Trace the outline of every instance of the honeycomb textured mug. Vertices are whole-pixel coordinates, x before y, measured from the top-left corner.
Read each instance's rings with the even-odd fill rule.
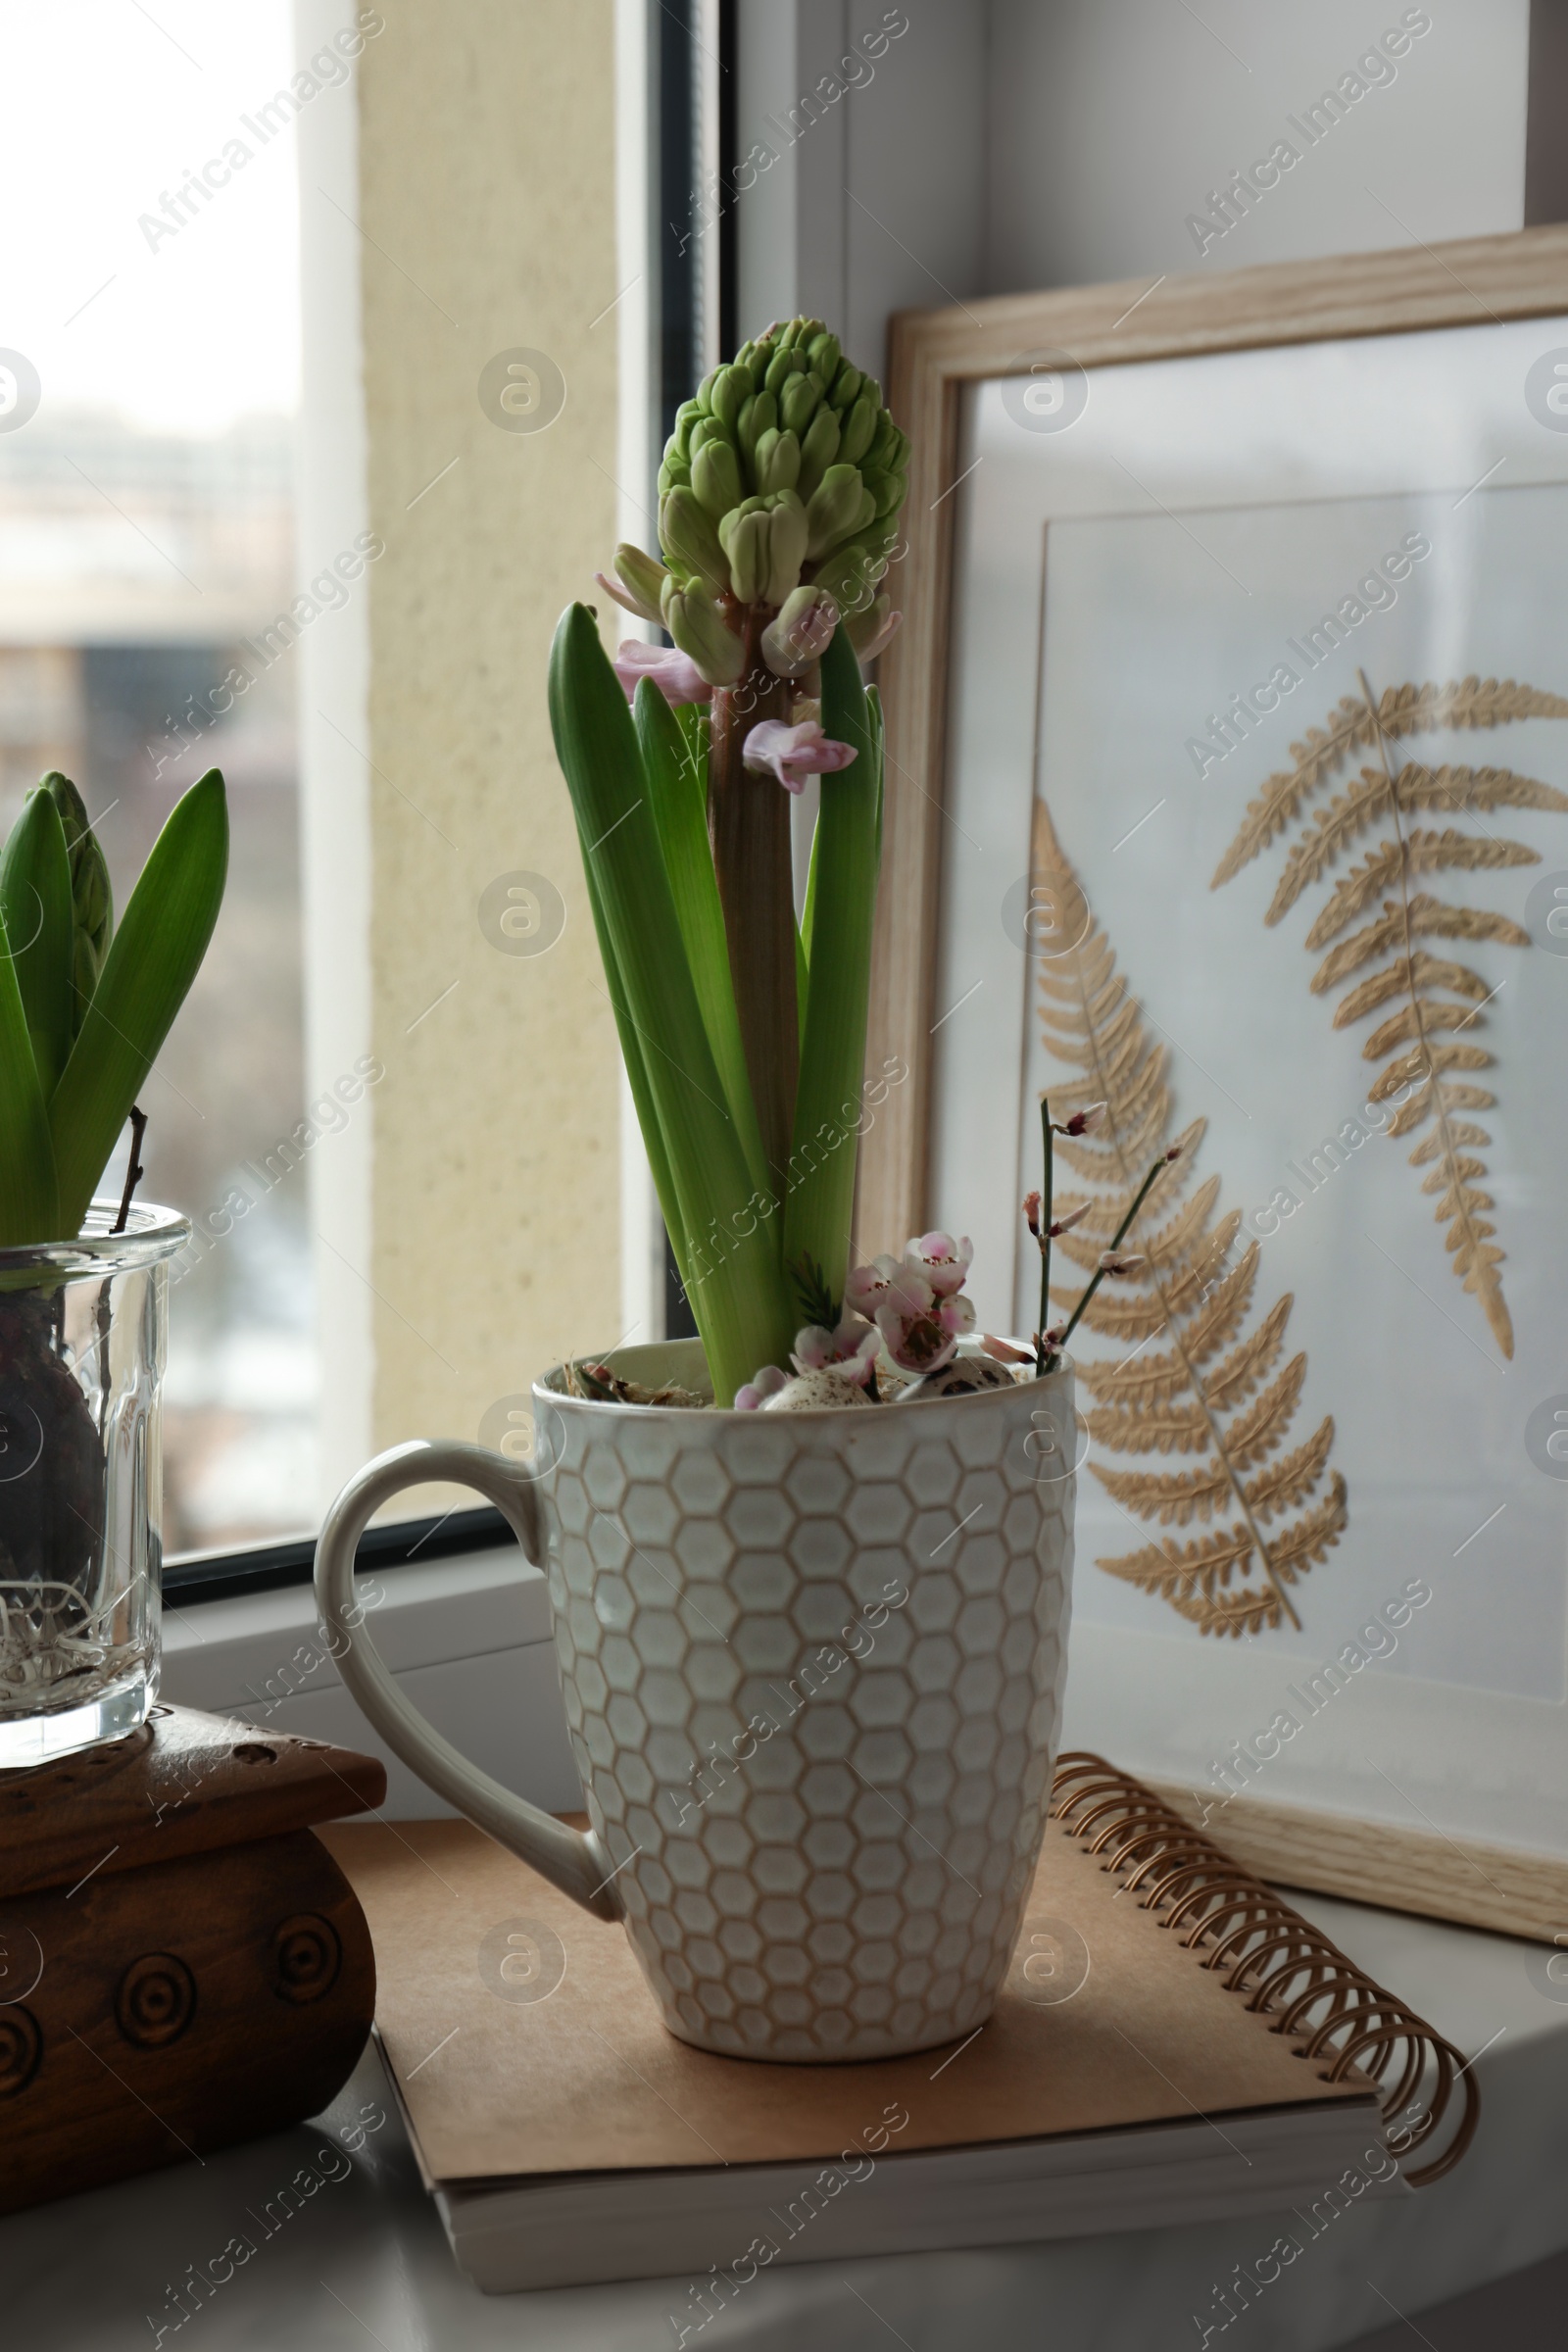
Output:
[[[536,1387],[536,1452],[520,1465],[469,1446],[406,1446],[368,1466],[332,1506],[318,1551],[318,1588],[349,1686],[393,1749],[462,1810],[601,1917],[621,1917],[669,2031],[704,2049],[777,2061],[859,2060],[921,2049],[958,2037],[986,2020],[1004,1976],[1038,1855],[1057,1740],[1070,1598],[1074,1445],[1072,1374],[1005,1389],[866,1410],[752,1413],[602,1403],[568,1396],[559,1371]],[[416,1715],[374,1654],[353,1610],[352,1562],[359,1532],[396,1488],[435,1478],[469,1482],[505,1510],[529,1555],[547,1567],[563,1695],[593,1828],[584,1838],[477,1773]],[[697,1381],[698,1345],[675,1342],[612,1359],[631,1379]]]

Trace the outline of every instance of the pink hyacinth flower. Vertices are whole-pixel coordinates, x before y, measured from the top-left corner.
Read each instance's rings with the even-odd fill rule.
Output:
[[[745,1384],[737,1391],[734,1401],[735,1409],[749,1411],[760,1409],[767,1398],[776,1394],[786,1385],[788,1376],[776,1366],[769,1365],[760,1368],[750,1383]]]
[[[868,640],[856,648],[858,659],[863,665],[875,660],[886,647],[900,626],[903,618],[902,612],[894,611],[888,613],[880,626]]]
[[[808,720],[793,727],[780,720],[765,720],[753,727],[744,741],[743,763],[755,772],[773,775],[790,793],[799,795],[811,775],[834,772],[850,764],[858,756],[853,746],[826,737],[819,722]]]
[[[710,702],[713,690],[690,657],[676,649],[654,646],[641,640],[623,640],[612,663],[629,703],[641,678],[650,677],[671,706]]]
[[[877,1309],[876,1320],[891,1359],[899,1368],[917,1376],[943,1368],[956,1354],[958,1339],[974,1327],[975,1311],[972,1300],[960,1293],[939,1298],[924,1277],[908,1268],[889,1286],[886,1297]]]
[[[909,1270],[922,1277],[938,1298],[946,1298],[961,1288],[973,1257],[973,1244],[967,1237],[957,1239],[944,1232],[935,1231],[907,1243],[905,1253],[905,1264]]]

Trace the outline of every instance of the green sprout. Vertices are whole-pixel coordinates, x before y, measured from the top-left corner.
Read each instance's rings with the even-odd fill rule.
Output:
[[[29,795],[0,856],[0,1249],[76,1237],[139,1091],[201,964],[216,922],[226,876],[228,831],[223,780],[215,767],[186,792],[169,816],[116,929],[107,865],[74,784],[53,771]]]

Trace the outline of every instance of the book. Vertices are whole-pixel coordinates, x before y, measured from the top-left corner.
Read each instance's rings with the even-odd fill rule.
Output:
[[[1067,1756],[1057,1768],[1051,1818],[1009,1974],[990,2021],[954,2046],[865,2064],[778,2066],[700,2052],[666,2033],[622,1929],[594,1919],[465,1821],[334,1825],[323,1834],[368,1914],[378,1966],[376,2034],[416,2158],[460,2264],[482,2290],[500,2292],[665,2275],[700,2280],[708,2314],[767,2265],[1116,2231],[1296,2208],[1309,2230],[1363,2196],[1403,2196],[1456,2163],[1476,2126],[1476,2088],[1457,2054],[1294,1911],[1139,1784],[1091,1756]],[[1465,2104],[1456,2130],[1446,2118],[1461,2075]]]

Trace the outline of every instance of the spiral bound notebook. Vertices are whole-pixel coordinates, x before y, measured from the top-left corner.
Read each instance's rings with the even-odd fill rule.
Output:
[[[770,2066],[699,2052],[665,2033],[621,1929],[592,1919],[466,1823],[336,1824],[323,1834],[368,1916],[378,1965],[377,2035],[422,2173],[463,2268],[488,2292],[664,2275],[742,2282],[769,2264],[1145,2229],[1248,2212],[1284,2214],[1302,2242],[1361,2196],[1402,2195],[1452,2167],[1474,2133],[1478,2094],[1456,2052],[1295,1912],[1140,1784],[1088,1755],[1058,1765],[1047,1837],[1008,1979],[990,2021],[964,2041],[910,2057],[840,2066]],[[1397,2113],[1396,2160],[1382,2126]]]

